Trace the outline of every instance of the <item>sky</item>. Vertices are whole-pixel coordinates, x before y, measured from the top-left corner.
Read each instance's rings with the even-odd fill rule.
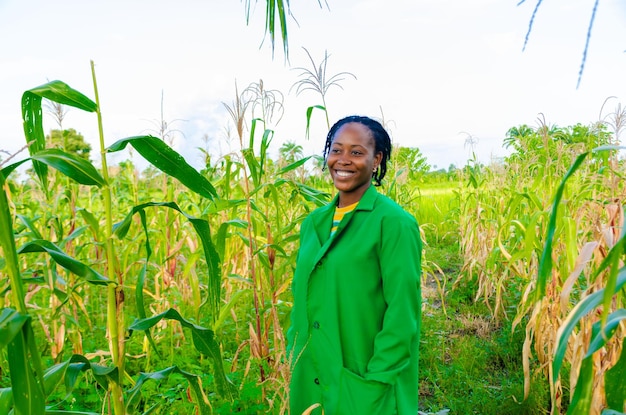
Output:
[[[202,165],[200,148],[207,148],[214,159],[238,148],[238,141],[228,139],[229,117],[223,103],[233,103],[236,85],[240,91],[261,79],[266,89],[279,91],[284,95],[282,120],[267,125],[275,131],[269,154],[275,157],[281,144],[290,140],[304,147],[304,155],[321,154],[328,127],[322,113],[314,111],[310,137],[306,138],[306,108],[322,104],[321,98],[311,91],[295,92],[294,84],[299,78],[298,67],[310,67],[305,47],[317,63],[328,53],[328,73],[351,72],[338,87],[330,88],[326,98],[331,123],[351,113],[384,118],[396,146],[418,147],[433,167],[463,166],[473,151],[482,163],[507,154],[501,143],[509,128],[525,124],[536,127],[540,121],[563,127],[578,123],[591,124],[612,111],[626,99],[626,2],[622,0],[599,0],[582,81],[577,89],[577,81],[594,0],[544,0],[538,10],[525,51],[521,51],[537,0],[379,0],[328,0],[320,6],[317,0],[290,0],[293,18],[289,20],[289,58],[286,62],[280,43],[273,52],[263,32],[265,1],[252,2],[250,21],[246,24],[245,1],[227,0],[73,0],[0,0],[0,148],[4,159],[24,146],[20,104],[22,92],[53,80],[61,80],[94,100],[90,61],[95,61],[106,146],[124,137],[157,133],[162,114],[174,138],[173,145],[195,168]],[[97,116],[71,108],[62,126],[76,129],[93,145],[92,159],[98,158]],[[138,155],[121,154],[110,156],[109,165],[130,157],[140,167],[145,166]],[[54,119],[44,116],[45,132],[57,127]],[[473,149],[465,144],[469,136],[476,142]],[[27,157],[23,151],[14,160]]]

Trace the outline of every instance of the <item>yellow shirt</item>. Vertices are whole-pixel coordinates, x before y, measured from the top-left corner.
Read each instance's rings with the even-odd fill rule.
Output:
[[[345,215],[355,209],[358,204],[358,202],[344,207],[336,207],[333,217],[333,221],[330,234],[332,236],[336,231],[341,221]]]

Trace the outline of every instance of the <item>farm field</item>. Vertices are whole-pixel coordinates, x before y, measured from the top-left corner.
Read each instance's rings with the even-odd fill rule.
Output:
[[[135,136],[105,146],[101,136],[98,169],[85,154],[70,148],[70,129],[43,135],[41,98],[101,115],[97,103],[58,80],[26,92],[22,101],[28,151],[0,163],[0,290],[3,309],[0,314],[0,414],[172,414],[287,413],[290,361],[285,342],[291,306],[290,286],[295,264],[300,223],[310,211],[328,202],[334,191],[318,157],[304,156],[294,143],[283,146],[276,161],[267,156],[273,134],[259,118],[247,123],[246,105],[229,107],[239,151],[213,158],[207,153],[204,169],[194,169],[160,137]],[[418,149],[396,148],[385,185],[378,190],[392,197],[419,220],[424,242],[422,328],[419,401],[424,414],[618,414],[626,411],[624,334],[626,330],[624,255],[626,248],[623,207],[626,193],[624,160],[617,153],[624,113],[619,109],[603,123],[568,126],[511,127],[504,140],[512,155],[490,166],[470,161],[466,166],[433,172],[424,166]],[[109,166],[106,157],[129,146],[152,166],[139,173],[131,160]],[[22,164],[30,169],[19,179],[15,171]]]

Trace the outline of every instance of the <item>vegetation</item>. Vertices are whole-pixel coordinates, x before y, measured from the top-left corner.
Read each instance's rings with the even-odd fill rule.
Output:
[[[271,126],[282,116],[282,94],[254,82],[227,105],[238,150],[226,155],[205,155],[206,165],[198,172],[166,144],[168,132],[122,139],[106,147],[100,132],[101,170],[68,144],[81,135],[62,126],[63,108],[53,104],[60,129],[43,135],[42,99],[93,113],[102,132],[95,71],[93,100],[58,80],[24,92],[22,104],[29,158],[13,157],[0,166],[0,347],[0,414],[52,414],[287,413],[290,367],[284,337],[291,307],[290,287],[301,220],[313,209],[327,202],[334,191],[319,159],[304,156],[298,143],[284,142],[275,161],[267,155],[274,136]],[[625,412],[623,378],[626,369],[624,285],[626,281],[623,201],[625,197],[624,164],[617,153],[624,116],[620,107],[601,123],[561,128],[549,125],[512,127],[503,141],[513,152],[500,164],[485,166],[472,159],[464,168],[432,171],[418,148],[396,148],[383,191],[419,218],[424,241],[423,320],[420,368],[420,400],[422,413],[495,414],[592,414]],[[131,146],[152,165],[139,173],[130,161],[108,167],[107,155]],[[19,180],[13,171],[29,162],[35,174]],[[313,107],[327,114],[325,93],[317,89],[324,105],[312,107],[305,122],[309,127]],[[302,77],[302,90],[314,80],[316,71]]]

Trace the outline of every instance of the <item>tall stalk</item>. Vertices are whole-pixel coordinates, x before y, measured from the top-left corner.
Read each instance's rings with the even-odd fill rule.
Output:
[[[106,184],[102,189],[105,211],[105,246],[107,266],[106,275],[110,280],[119,282],[116,284],[109,284],[107,290],[107,330],[109,334],[109,347],[111,352],[113,364],[117,369],[117,381],[110,384],[110,392],[113,403],[114,413],[118,415],[125,415],[124,397],[121,385],[124,373],[125,339],[119,334],[124,332],[124,302],[123,283],[121,273],[116,277],[116,271],[115,267],[116,261],[113,239],[113,232],[112,201],[109,179],[101,111],[97,86],[94,62],[90,61],[94,88],[95,101],[97,106],[96,112],[97,116],[102,168],[102,175]]]

